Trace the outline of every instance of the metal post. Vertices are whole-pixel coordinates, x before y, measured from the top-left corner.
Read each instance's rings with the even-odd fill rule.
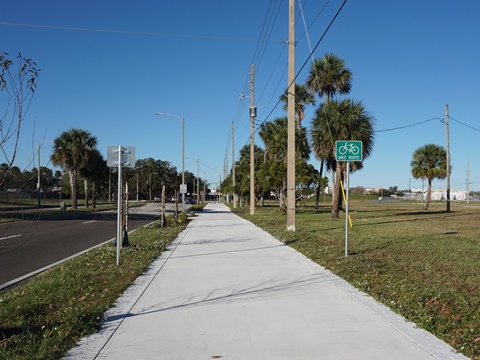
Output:
[[[199,166],[199,159],[197,159],[197,204],[201,203],[200,202],[200,189]]]
[[[447,199],[446,211],[450,213],[450,155],[449,134],[449,112],[448,103],[446,106],[446,160],[446,167],[447,175],[446,173],[447,182],[447,186],[446,195]]]
[[[234,143],[234,123],[232,120],[232,178],[233,198],[233,207],[236,208],[237,208],[237,202],[235,188],[236,185],[235,180],[235,162]]]
[[[345,231],[345,257],[348,257],[348,244],[349,224],[349,178],[350,166],[350,162],[347,162],[346,177],[346,184],[345,188],[346,194],[346,204],[345,206],[346,210]]]
[[[184,118],[181,118],[182,128],[182,185],[185,185],[185,159],[184,148],[185,144],[184,139]],[[184,213],[186,211],[185,204],[185,192],[182,192],[182,209]]]
[[[121,233],[121,220],[122,198],[121,194],[122,190],[122,153],[122,146],[119,146],[118,151],[118,182],[117,193],[118,191],[117,199],[118,197],[117,204],[117,261],[116,263],[118,267],[120,264],[120,251],[121,239],[120,241]]]
[[[38,145],[38,178],[37,182],[38,200],[38,205],[39,209],[41,205],[41,188],[40,184],[41,180],[40,167],[40,152],[41,142],[39,142]]]

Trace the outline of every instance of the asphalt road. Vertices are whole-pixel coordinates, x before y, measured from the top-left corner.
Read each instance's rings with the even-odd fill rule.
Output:
[[[5,285],[17,279],[95,246],[115,238],[117,227],[117,216],[116,211],[105,211],[92,213],[66,213],[60,216],[48,215],[33,219],[0,224],[0,289],[5,288]],[[151,203],[144,206],[130,209],[130,214],[128,224],[129,231],[145,225],[159,218],[161,210],[159,203]],[[169,203],[166,207],[167,212],[173,212],[173,205]]]

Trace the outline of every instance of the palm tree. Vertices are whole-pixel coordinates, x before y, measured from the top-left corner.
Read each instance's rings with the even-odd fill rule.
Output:
[[[280,117],[271,122],[263,123],[260,128],[259,135],[265,145],[265,157],[262,172],[273,174],[269,177],[276,180],[275,186],[279,195],[279,205],[281,209],[285,209],[285,197],[287,186],[287,159],[288,137],[288,121],[287,117]],[[305,161],[309,159],[310,152],[310,148],[304,128],[297,128],[295,134],[295,138],[296,156],[297,162]]]
[[[306,105],[310,104],[315,105],[315,100],[313,95],[305,85],[301,84],[295,84],[295,108],[297,128],[299,129],[302,127],[301,123],[305,116],[304,112]],[[280,100],[284,103],[283,109],[288,111],[288,89],[280,96]]]
[[[96,149],[92,149],[88,151],[88,156],[86,162],[79,170],[79,174],[84,178],[85,202],[85,207],[88,207],[88,189],[90,182],[92,185],[92,207],[95,208],[96,207],[95,194],[95,189],[97,181],[102,178],[105,173],[108,173],[106,162],[100,152]]]
[[[325,102],[329,102],[331,98],[336,94],[346,94],[350,92],[352,74],[350,70],[345,67],[344,60],[333,54],[327,54],[321,59],[314,60],[308,77],[306,81],[307,88],[318,94],[320,98],[325,97]]]
[[[97,144],[97,139],[86,130],[73,128],[64,132],[54,140],[54,146],[53,153],[51,157],[52,163],[65,169],[68,173],[71,190],[72,208],[77,210],[77,198],[76,190],[77,176],[81,168],[87,163],[91,150],[95,149]]]
[[[424,209],[428,211],[428,208],[431,196],[431,185],[434,178],[443,179],[447,177],[447,171],[446,167],[447,163],[446,156],[446,150],[441,146],[433,144],[428,144],[417,149],[413,154],[413,159],[410,164],[412,168],[412,176],[416,179],[420,178],[424,180],[427,179],[428,183],[427,188],[427,194]]]
[[[345,61],[334,54],[326,54],[320,59],[314,60],[310,70],[310,72],[306,82],[308,89],[318,94],[320,98],[325,97],[325,103],[328,103],[335,94],[347,94],[351,88],[352,73],[345,65]],[[320,169],[319,174],[322,178],[324,162],[327,166],[330,171],[333,185],[335,186],[334,167],[334,163],[327,157],[319,157],[320,163]],[[318,210],[318,205],[320,190],[318,186],[317,191],[315,210]],[[333,148],[334,143],[330,144]]]
[[[336,168],[336,179],[334,187],[332,207],[332,218],[337,219],[342,202],[342,198],[340,190],[340,181],[344,179],[345,162],[336,162],[335,157],[335,147],[334,145],[337,140],[353,140],[362,141],[363,145],[363,159],[367,158],[370,154],[373,148],[374,137],[373,124],[374,119],[365,109],[361,102],[356,102],[350,99],[339,101],[335,100],[323,103],[317,110],[312,123],[311,135],[314,152],[317,158],[326,159],[328,166]],[[362,168],[362,162],[353,162],[351,166],[352,171],[358,170]]]

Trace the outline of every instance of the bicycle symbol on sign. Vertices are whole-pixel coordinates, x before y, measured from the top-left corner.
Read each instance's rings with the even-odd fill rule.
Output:
[[[355,155],[359,154],[360,150],[358,146],[353,143],[351,143],[345,142],[343,145],[338,148],[338,151],[340,155],[344,155],[348,153]]]

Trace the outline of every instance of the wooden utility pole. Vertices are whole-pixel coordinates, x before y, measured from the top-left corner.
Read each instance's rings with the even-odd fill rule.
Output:
[[[446,159],[447,183],[447,187],[446,194],[447,200],[446,211],[450,213],[450,156],[449,135],[449,112],[448,103],[446,106]]]
[[[294,12],[295,4],[294,0],[289,0],[289,27],[288,50],[288,88],[287,92],[288,96],[288,101],[287,105],[288,111],[288,125],[287,172],[287,231],[296,231],[295,212],[295,187],[295,129],[295,83],[294,85],[295,74],[295,10]]]
[[[237,203],[235,189],[235,184],[236,186],[235,179],[235,160],[234,141],[234,123],[232,120],[232,130],[231,128],[232,134],[232,178],[233,198],[233,207],[236,208],[237,208]]]
[[[251,81],[251,93],[250,100],[251,98],[250,113],[250,123],[251,121],[250,128],[250,215],[255,215],[255,197],[254,178],[255,174],[254,163],[254,123],[256,115],[256,109],[254,101],[254,66],[252,63],[251,68],[251,73],[250,71],[251,78],[250,83]]]

